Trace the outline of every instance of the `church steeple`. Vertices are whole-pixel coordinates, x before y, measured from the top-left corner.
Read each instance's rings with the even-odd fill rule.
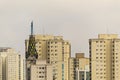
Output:
[[[37,60],[38,55],[36,49],[36,45],[35,47],[36,44],[35,39],[35,35],[33,33],[33,20],[31,23],[31,33],[29,37],[29,39],[28,50],[26,54],[26,58],[28,58],[30,56],[35,57]]]
[[[33,20],[31,23],[31,35],[33,35]]]

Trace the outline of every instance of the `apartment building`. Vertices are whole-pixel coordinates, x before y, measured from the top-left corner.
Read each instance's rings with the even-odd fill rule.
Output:
[[[1,70],[0,71],[0,76],[1,80],[24,80],[24,70],[23,67],[24,69],[23,64],[23,60],[20,54],[16,52],[11,48],[0,48],[0,69],[3,69]]]
[[[46,60],[46,61],[48,64],[52,64],[53,66],[53,79],[56,80],[68,80],[68,60],[70,56],[71,51],[70,49],[71,47],[69,41],[63,40],[63,37],[61,36],[45,35],[33,35],[35,39],[35,47],[38,57],[37,59]],[[25,40],[25,48],[26,54],[27,56],[29,45],[29,40]]]
[[[30,75],[31,79],[32,80],[53,80],[53,69],[52,65],[48,64],[47,64],[45,60],[36,60],[36,64],[32,65],[31,66],[31,77]]]
[[[89,67],[89,58],[86,58],[84,55],[84,53],[76,53],[76,56],[74,57],[69,58],[69,80],[90,80],[90,76]]]
[[[91,76],[91,80],[120,80],[120,67],[119,69],[120,65],[120,39],[117,34],[100,34],[99,33],[98,38],[92,39],[89,40],[90,56],[90,68]]]

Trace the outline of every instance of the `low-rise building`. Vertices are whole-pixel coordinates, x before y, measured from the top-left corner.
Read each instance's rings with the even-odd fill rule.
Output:
[[[47,64],[45,60],[36,60],[36,64],[32,65],[31,66],[30,70],[32,71],[30,71],[31,77],[30,75],[31,78],[29,79],[34,80],[53,80],[53,69],[52,65],[48,64]]]
[[[73,57],[69,59],[69,80],[90,80],[89,67],[89,58],[86,58],[84,55],[84,53],[76,53],[76,57]]]

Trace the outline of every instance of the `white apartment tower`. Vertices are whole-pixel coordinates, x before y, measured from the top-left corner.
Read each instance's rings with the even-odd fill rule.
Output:
[[[23,60],[20,55],[21,54],[19,54],[12,49],[10,48],[0,48],[0,79],[3,80],[24,80],[24,73],[23,64]]]
[[[98,38],[94,39],[90,39],[89,41],[90,53],[90,68],[91,76],[91,80],[120,80],[120,39],[117,34],[100,34],[99,33]]]

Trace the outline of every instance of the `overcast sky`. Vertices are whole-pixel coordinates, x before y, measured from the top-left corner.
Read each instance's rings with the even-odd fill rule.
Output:
[[[87,57],[89,53],[88,46],[88,39],[91,38],[97,38],[97,35],[101,33],[109,33],[120,34],[120,0],[0,0],[0,47],[11,47],[15,49],[16,51],[20,51],[23,55],[24,53],[24,40],[29,37],[28,36],[30,33],[30,23],[33,19],[34,23],[34,28],[35,28],[34,32],[37,34],[41,34],[46,33],[44,34],[60,35],[64,37],[64,39],[68,40],[71,42],[72,48],[72,56],[74,56],[74,53],[79,52],[85,52]],[[44,26],[44,31],[43,29]]]

